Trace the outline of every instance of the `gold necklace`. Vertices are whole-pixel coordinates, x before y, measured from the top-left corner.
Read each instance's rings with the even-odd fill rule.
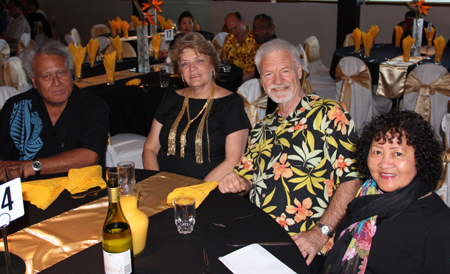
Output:
[[[176,149],[176,134],[179,123],[183,116],[186,109],[187,109],[187,114],[188,122],[180,137],[180,157],[184,158],[185,154],[185,147],[187,142],[186,137],[187,132],[191,124],[203,113],[204,113],[199,125],[196,135],[195,142],[196,163],[203,163],[202,148],[202,139],[203,129],[209,115],[216,88],[216,84],[215,83],[209,97],[200,111],[193,119],[190,119],[189,106],[189,97],[191,89],[187,91],[183,104],[181,112],[180,112],[170,130],[168,140],[168,149],[167,156],[171,155],[175,155]],[[207,131],[208,137],[208,159],[209,157],[209,135]]]

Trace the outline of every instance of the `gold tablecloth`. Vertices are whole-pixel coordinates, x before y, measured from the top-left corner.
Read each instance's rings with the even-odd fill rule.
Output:
[[[9,248],[10,252],[16,254],[24,260],[26,265],[26,273],[37,273],[57,263],[62,260],[102,241],[102,231],[103,223],[106,217],[108,204],[108,198],[104,197],[97,200],[31,226],[8,236]],[[139,203],[139,209],[143,211],[147,216],[151,216],[164,210],[170,207],[166,203],[166,198],[171,191],[176,188],[203,183],[203,181],[175,174],[165,172],[161,172],[142,181],[138,184],[140,192]],[[0,250],[4,250],[3,241],[0,245]]]

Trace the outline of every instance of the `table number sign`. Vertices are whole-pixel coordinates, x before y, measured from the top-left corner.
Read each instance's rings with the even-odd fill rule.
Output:
[[[18,219],[24,215],[24,208],[21,183],[20,177],[15,179],[0,185],[0,227],[7,225],[12,221]]]
[[[164,31],[165,35],[165,41],[170,41],[174,39],[174,30],[172,29],[167,29]]]

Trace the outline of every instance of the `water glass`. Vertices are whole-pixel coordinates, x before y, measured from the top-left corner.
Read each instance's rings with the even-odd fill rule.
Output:
[[[165,71],[160,71],[159,78],[160,76],[160,84],[161,88],[167,88],[169,85],[170,74]]]
[[[119,167],[111,167],[106,169],[106,179],[108,187],[118,187],[126,183],[126,177],[127,179],[126,171],[123,169]]]
[[[119,187],[124,188],[127,186],[134,186],[136,182],[135,177],[135,163],[131,161],[122,161],[117,164],[117,167],[121,168],[126,171],[126,176],[127,176],[125,184],[122,186]]]
[[[5,171],[6,181],[10,181],[16,178],[20,178],[22,183],[23,181],[24,183],[24,168],[23,164],[19,163],[14,163],[10,164],[5,167]]]
[[[174,202],[174,210],[175,222],[177,229],[180,234],[188,234],[192,232],[194,228],[195,220],[195,198],[191,196],[185,195],[175,197]]]

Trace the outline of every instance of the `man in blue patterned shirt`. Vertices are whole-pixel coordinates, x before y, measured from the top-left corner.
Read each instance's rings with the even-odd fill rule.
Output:
[[[40,44],[26,52],[24,58],[24,67],[33,84],[34,89],[10,98],[5,104],[0,113],[0,181],[5,181],[4,167],[14,162],[21,162],[24,166],[24,173],[25,177],[37,174],[49,174],[65,172],[72,168],[79,168],[104,162],[106,148],[107,136],[109,129],[109,109],[106,103],[99,98],[74,86],[72,79],[73,58],[67,48],[60,43],[55,41]]]

